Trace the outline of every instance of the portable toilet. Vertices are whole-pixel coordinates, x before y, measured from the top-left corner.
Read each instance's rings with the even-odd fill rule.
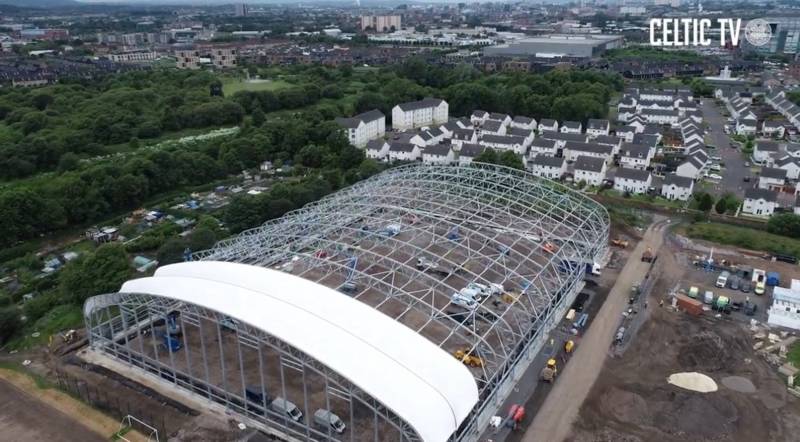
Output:
[[[778,286],[780,282],[779,272],[772,272],[767,272],[766,277],[766,284],[769,286]]]

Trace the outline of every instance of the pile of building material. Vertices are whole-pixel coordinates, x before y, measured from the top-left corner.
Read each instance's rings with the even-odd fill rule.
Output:
[[[708,376],[701,373],[693,372],[684,372],[671,374],[667,381],[668,383],[688,390],[704,393],[717,391],[718,387],[715,381]]]

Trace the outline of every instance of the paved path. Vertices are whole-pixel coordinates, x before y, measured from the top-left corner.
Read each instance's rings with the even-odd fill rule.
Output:
[[[627,306],[631,284],[642,281],[650,264],[641,262],[640,258],[643,252],[650,246],[657,254],[662,244],[666,220],[662,219],[651,226],[633,251],[604,304],[590,326],[570,360],[562,370],[556,382],[523,438],[523,442],[560,442],[569,435],[573,421],[577,418],[581,406],[597,378],[602,368],[621,318],[621,314]]]

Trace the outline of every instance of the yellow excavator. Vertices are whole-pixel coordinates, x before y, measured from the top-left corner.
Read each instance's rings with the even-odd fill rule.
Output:
[[[482,358],[469,354],[467,350],[463,349],[459,349],[453,353],[456,358],[466,365],[472,367],[483,367],[483,362]]]

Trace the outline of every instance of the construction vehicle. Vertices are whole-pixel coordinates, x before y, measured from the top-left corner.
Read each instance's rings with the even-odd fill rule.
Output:
[[[179,339],[173,337],[168,334],[163,334],[162,337],[163,340],[162,345],[170,352],[176,352],[180,350],[183,346],[183,345]]]
[[[181,314],[177,311],[173,311],[167,314],[166,321],[166,325],[167,333],[171,336],[181,336],[182,332],[181,328],[177,321],[177,317]]]
[[[557,368],[556,359],[550,358],[547,362],[545,367],[541,370],[540,379],[545,382],[553,383],[557,374]]]
[[[457,349],[453,354],[456,358],[466,365],[472,367],[483,367],[483,360],[478,356],[474,356],[469,353],[467,349]]]
[[[77,333],[75,329],[71,329],[61,334],[61,337],[64,343],[67,344],[71,343],[75,338]]]
[[[622,248],[627,248],[629,244],[629,241],[621,238],[616,238],[611,241],[611,245]]]
[[[631,294],[629,300],[629,305],[631,305],[637,302],[641,293],[641,289],[638,283],[632,286],[631,290]]]
[[[641,260],[643,262],[653,263],[655,260],[655,256],[652,250],[652,248],[648,247],[642,255]]]

